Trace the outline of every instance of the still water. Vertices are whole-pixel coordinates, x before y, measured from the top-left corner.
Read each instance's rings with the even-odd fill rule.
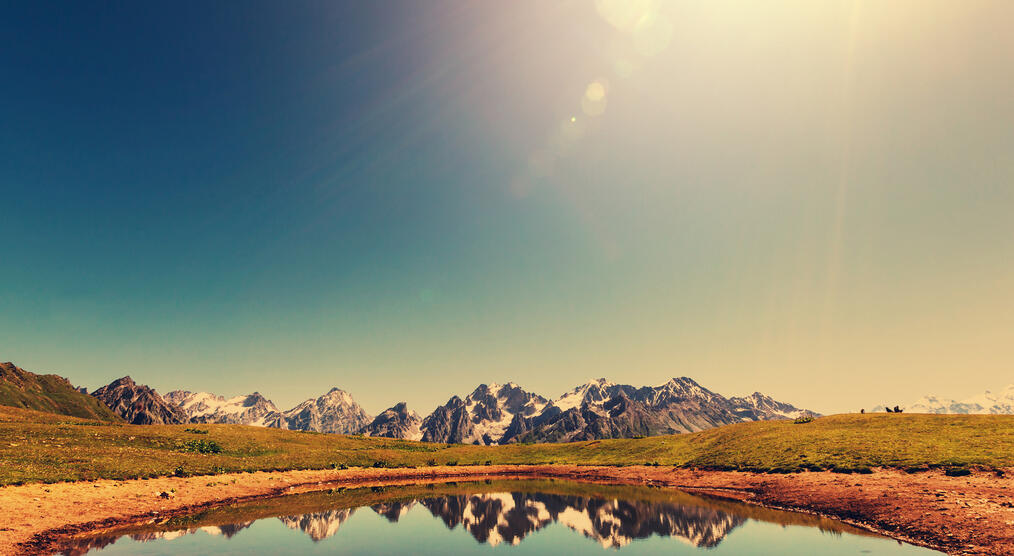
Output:
[[[65,554],[140,555],[367,554],[545,554],[583,554],[620,551],[625,556],[645,554],[772,555],[936,554],[936,552],[871,534],[834,521],[796,513],[782,512],[660,489],[595,485],[558,481],[485,481],[385,488],[333,489],[217,508],[194,515],[98,535],[85,535],[68,544]]]

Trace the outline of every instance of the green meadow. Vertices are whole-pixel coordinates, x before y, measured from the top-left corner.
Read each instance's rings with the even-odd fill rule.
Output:
[[[996,415],[847,414],[822,417],[808,423],[777,421],[743,423],[691,434],[553,444],[520,444],[490,447],[425,443],[400,440],[302,432],[234,425],[131,425],[90,420],[11,407],[0,407],[0,485],[84,480],[145,478],[173,475],[197,475],[274,470],[504,464],[655,465],[783,473],[824,470],[861,474],[878,467],[900,468],[912,472],[941,467],[957,473],[1014,466],[1014,416]]]

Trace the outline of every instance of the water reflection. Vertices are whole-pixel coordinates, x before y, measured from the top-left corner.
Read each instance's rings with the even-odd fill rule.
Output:
[[[202,532],[217,538],[231,539],[260,520],[277,519],[289,529],[302,532],[316,543],[335,537],[357,512],[373,512],[393,524],[410,514],[426,511],[452,531],[460,527],[483,546],[518,545],[532,534],[554,524],[561,525],[606,548],[622,549],[636,540],[655,536],[675,539],[700,548],[715,548],[733,531],[752,519],[788,525],[809,525],[840,535],[844,532],[863,535],[867,534],[839,523],[815,517],[763,509],[740,504],[704,499],[677,492],[635,487],[611,487],[537,481],[491,481],[480,483],[411,486],[384,490],[344,489],[282,497],[255,503],[212,509],[197,515],[129,528],[117,532],[72,539],[65,547],[65,554],[78,555],[107,546],[122,538],[138,542],[175,539]]]
[[[628,545],[632,540],[656,535],[679,538],[699,547],[714,547],[731,531],[744,522],[745,518],[733,516],[722,511],[695,506],[614,499],[610,500],[553,494],[500,492],[425,499],[418,501],[451,530],[460,524],[479,542],[495,546],[504,541],[515,546],[528,535],[552,523],[559,523],[607,547],[619,548]]]

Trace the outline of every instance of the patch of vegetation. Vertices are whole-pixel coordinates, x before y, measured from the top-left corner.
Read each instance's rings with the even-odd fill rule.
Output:
[[[217,454],[222,452],[222,449],[216,441],[203,439],[193,439],[182,443],[180,446],[180,450],[184,452],[189,452],[203,454]]]
[[[805,427],[796,427],[791,420],[742,423],[691,434],[553,444],[486,446],[434,444],[373,437],[356,438],[332,434],[305,434],[294,431],[233,425],[201,425],[209,433],[195,438],[184,425],[131,425],[106,423],[0,406],[0,485],[100,479],[153,478],[181,473],[203,475],[268,470],[368,468],[380,460],[392,467],[450,465],[474,461],[483,465],[556,463],[578,465],[655,465],[671,467],[768,472],[792,472],[834,470],[844,473],[863,473],[876,468],[995,469],[1014,466],[1014,416],[984,415],[854,414],[818,418]]]
[[[967,476],[971,474],[971,470],[966,467],[950,467],[945,469],[945,475],[947,476],[954,477]]]
[[[794,419],[793,424],[803,424],[810,423],[814,421],[814,417],[810,414],[806,414],[798,417]]]
[[[186,428],[185,431],[186,432],[194,434],[199,434],[204,435],[208,434],[208,430],[206,430],[195,428]]]

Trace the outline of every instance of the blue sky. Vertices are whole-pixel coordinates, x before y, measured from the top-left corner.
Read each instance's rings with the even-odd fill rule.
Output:
[[[163,391],[184,388],[232,395],[258,390],[285,407],[339,385],[375,412],[404,399],[421,412],[482,382],[511,380],[552,397],[594,376],[647,385],[685,374],[726,395],[762,391],[820,411],[842,411],[935,392],[960,397],[1010,382],[1014,263],[1012,77],[1014,43],[999,26],[1011,10],[1004,2],[875,4],[846,1],[817,6],[786,0],[763,10],[721,3],[601,2],[482,4],[449,2],[23,3],[0,7],[0,198],[5,214],[0,249],[0,357],[33,371],[58,373],[92,389],[126,373]],[[868,400],[871,383],[884,393]]]

